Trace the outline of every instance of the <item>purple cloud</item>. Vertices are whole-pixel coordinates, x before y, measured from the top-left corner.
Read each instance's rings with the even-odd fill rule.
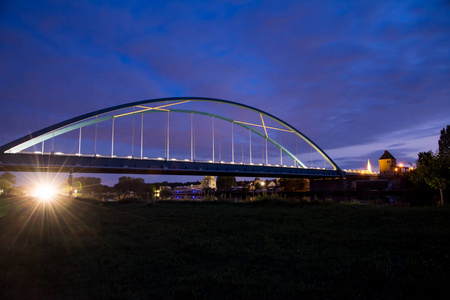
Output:
[[[28,1],[12,2],[3,3],[0,12],[0,98],[3,104],[0,113],[0,126],[9,129],[0,131],[0,145],[33,131],[84,113],[119,104],[144,99],[175,96],[201,96],[228,99],[257,107],[283,119],[307,135],[323,149],[338,153],[338,149],[347,149],[347,157],[337,158],[346,167],[363,162],[389,147],[398,149],[399,154],[411,158],[411,151],[423,151],[436,148],[430,137],[436,138],[440,129],[450,123],[450,30],[449,5],[438,1],[408,1],[400,3],[381,1],[375,3],[323,1],[313,2],[283,1],[219,1],[186,3],[175,1],[152,3],[71,2],[53,3]],[[419,138],[430,142],[418,149],[413,141]],[[406,132],[399,144],[397,133]]]

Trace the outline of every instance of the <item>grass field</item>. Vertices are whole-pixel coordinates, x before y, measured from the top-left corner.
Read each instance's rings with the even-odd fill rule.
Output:
[[[102,205],[64,198],[52,203],[40,203],[28,198],[0,199],[0,299],[95,299],[99,298],[162,299],[356,299],[388,299],[433,298],[450,294],[450,207],[385,207],[354,205],[337,205],[268,202],[246,203],[206,202],[193,203],[157,202],[156,206],[137,204],[115,205]]]

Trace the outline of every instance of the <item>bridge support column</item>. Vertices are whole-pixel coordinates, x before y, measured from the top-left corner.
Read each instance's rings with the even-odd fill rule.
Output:
[[[167,148],[166,159],[169,160],[170,156],[170,111],[168,111],[167,114]]]
[[[112,135],[111,150],[111,156],[113,159],[114,155],[114,120],[115,120],[113,117],[112,122]]]
[[[78,149],[79,147],[78,151],[78,155],[81,156],[81,132],[82,128],[80,126],[79,131],[79,143],[78,147],[79,145]]]
[[[251,138],[251,130],[249,130],[249,148],[250,146],[249,152],[250,164],[252,164],[252,153]]]
[[[232,161],[234,164],[234,137],[233,128],[234,122],[231,122],[231,133],[232,139],[231,137],[232,147]]]
[[[268,162],[268,149],[267,138],[266,136],[265,143],[265,149],[266,163],[265,163],[267,166]]]
[[[143,130],[144,118],[144,114],[141,114],[141,130],[140,134],[141,132],[140,141],[141,139],[140,144],[141,144],[140,155],[141,161],[143,157]]]

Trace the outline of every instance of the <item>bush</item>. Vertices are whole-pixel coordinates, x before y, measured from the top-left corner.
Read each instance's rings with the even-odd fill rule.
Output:
[[[141,198],[135,197],[129,196],[131,197],[126,197],[122,198],[115,202],[117,202],[122,204],[137,203],[144,203],[144,202]]]

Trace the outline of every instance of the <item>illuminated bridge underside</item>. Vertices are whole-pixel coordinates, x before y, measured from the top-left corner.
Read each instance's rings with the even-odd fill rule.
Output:
[[[294,168],[275,166],[232,164],[202,162],[153,160],[149,159],[143,160],[137,159],[94,157],[80,157],[74,156],[52,155],[14,154],[3,154],[0,166],[0,171],[31,172],[63,172],[86,173],[114,173],[137,174],[192,175],[215,175],[265,177],[294,177],[317,178],[336,178],[341,176],[340,172],[335,170],[312,169],[302,168]]]

